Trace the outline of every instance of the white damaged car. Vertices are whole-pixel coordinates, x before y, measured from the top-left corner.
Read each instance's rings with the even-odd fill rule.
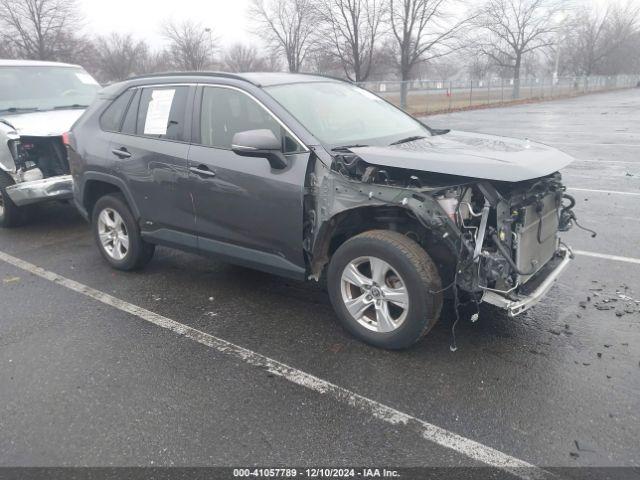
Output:
[[[18,225],[26,220],[31,204],[52,200],[67,200],[72,198],[72,183],[63,136],[93,100],[100,88],[98,82],[80,66],[60,63],[19,60],[0,60],[0,226],[7,227]]]

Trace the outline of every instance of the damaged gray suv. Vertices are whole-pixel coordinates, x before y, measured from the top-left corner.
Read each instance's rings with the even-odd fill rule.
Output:
[[[558,171],[573,159],[551,147],[527,141],[485,135],[432,129],[367,91],[345,82],[317,76],[273,73],[229,74],[163,74],[136,78],[106,88],[75,125],[68,142],[76,205],[91,223],[98,249],[109,264],[124,271],[142,267],[151,259],[156,245],[170,246],[300,280],[326,278],[330,300],[346,329],[369,344],[392,349],[406,348],[427,333],[439,319],[444,296],[496,305],[513,317],[534,305],[550,288],[570,260],[570,251],[561,242],[558,234],[574,224],[573,199],[566,193]]]

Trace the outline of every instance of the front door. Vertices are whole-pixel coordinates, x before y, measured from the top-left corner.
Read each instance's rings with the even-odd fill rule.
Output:
[[[199,247],[203,252],[232,257],[236,262],[280,274],[297,277],[304,276],[303,237],[303,207],[304,183],[309,153],[274,117],[271,113],[249,94],[235,88],[219,86],[200,87],[196,101],[200,115],[195,127],[197,140],[191,147],[189,155],[189,168],[193,186]],[[231,142],[235,133],[255,129],[270,129],[282,140],[288,166],[281,170],[272,169],[266,159],[239,156],[231,150]]]

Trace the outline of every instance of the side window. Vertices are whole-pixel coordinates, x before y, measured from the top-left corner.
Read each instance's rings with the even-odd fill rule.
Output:
[[[121,132],[127,134],[134,135],[136,132],[136,124],[137,120],[139,103],[141,94],[141,90],[136,88],[134,97],[130,103],[122,124]]]
[[[185,140],[184,126],[186,103],[188,95],[188,87],[160,87],[158,88],[146,88],[142,90],[138,110],[136,133],[140,135],[172,140]]]
[[[227,88],[217,87],[205,87],[202,96],[200,127],[200,144],[218,148],[230,149],[235,133],[249,130],[262,129],[270,129],[276,137],[282,141],[284,153],[293,153],[300,150],[300,146],[261,105],[247,95],[239,91]]]
[[[100,118],[100,125],[102,129],[106,131],[117,132],[119,131],[122,123],[122,119],[131,99],[133,95],[133,90],[128,90],[115,99],[103,113]]]

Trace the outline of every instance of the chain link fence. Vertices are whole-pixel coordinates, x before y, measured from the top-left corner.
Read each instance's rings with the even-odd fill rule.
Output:
[[[564,77],[556,79],[548,78],[522,78],[518,84],[512,79],[495,78],[486,80],[448,81],[439,81],[415,80],[406,82],[398,81],[383,81],[361,82],[360,86],[379,95],[413,114],[426,114],[518,102],[573,96],[593,92],[635,87],[640,87],[640,75]],[[403,90],[406,98],[402,103]]]

